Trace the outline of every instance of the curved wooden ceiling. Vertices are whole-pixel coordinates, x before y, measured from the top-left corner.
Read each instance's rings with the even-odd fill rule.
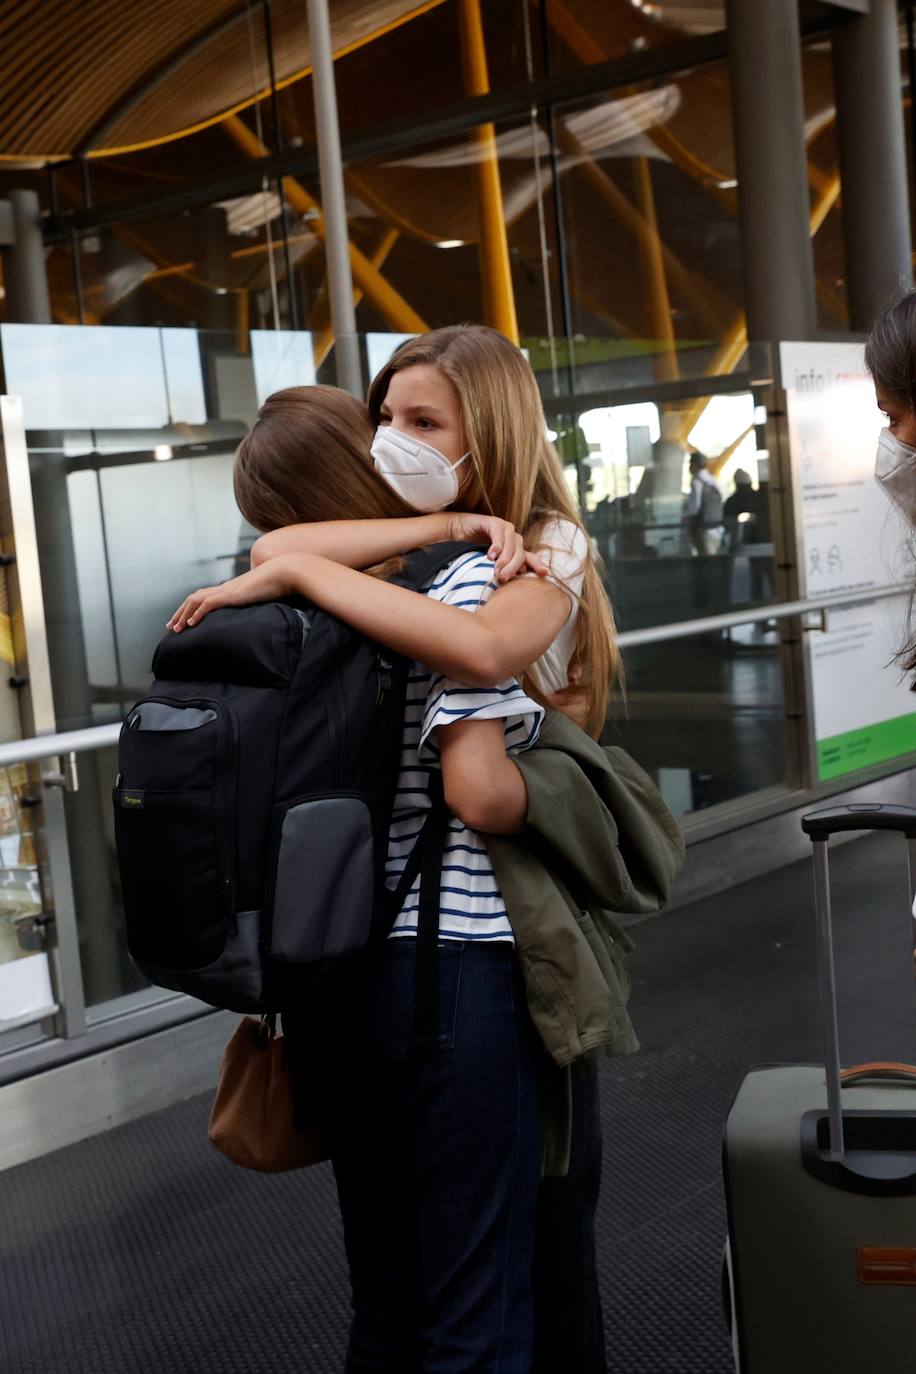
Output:
[[[248,105],[270,89],[261,3],[240,4],[238,0],[159,0],[143,5],[117,0],[0,0],[0,46],[4,60],[4,78],[0,92],[0,157],[6,161],[63,159],[79,151],[111,154],[168,141],[206,126]],[[338,57],[441,4],[441,0],[334,0],[332,40]],[[305,0],[271,0],[270,13],[277,84],[283,86],[308,73],[310,60]]]

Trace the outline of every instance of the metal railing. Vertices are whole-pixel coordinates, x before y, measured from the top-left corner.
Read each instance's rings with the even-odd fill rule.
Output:
[[[697,636],[734,627],[820,613],[822,618],[821,624],[810,628],[817,631],[826,631],[829,611],[853,607],[906,594],[911,590],[906,583],[832,596],[781,603],[621,633],[618,644],[624,649]],[[120,722],[47,735],[0,745],[0,768],[109,747],[118,744],[121,727]],[[47,779],[59,785],[58,774]]]
[[[708,632],[727,629],[746,624],[762,623],[772,620],[821,613],[823,623],[813,628],[819,631],[827,631],[827,616],[831,610],[845,609],[910,593],[910,588],[906,583],[852,593],[776,604],[621,633],[617,639],[622,649],[695,636]]]

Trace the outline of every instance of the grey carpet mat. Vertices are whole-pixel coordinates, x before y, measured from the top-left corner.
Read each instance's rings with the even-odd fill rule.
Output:
[[[209,1099],[198,1098],[0,1175],[0,1370],[12,1374],[339,1374],[347,1317],[347,1285],[332,1178],[327,1167],[269,1178],[239,1170],[211,1151],[205,1136]],[[764,1062],[818,1059],[819,1051],[810,869],[799,864],[636,928],[632,1008],[643,1047],[639,1056],[608,1064],[602,1073],[605,1144],[604,1185],[598,1225],[609,1361],[613,1374],[726,1374],[732,1367],[719,1306],[719,1266],[725,1227],[720,1178],[720,1135],[730,1102],[747,1067]],[[902,845],[878,836],[840,848],[834,858],[844,1059],[913,1058],[914,1015],[911,930],[906,914]]]

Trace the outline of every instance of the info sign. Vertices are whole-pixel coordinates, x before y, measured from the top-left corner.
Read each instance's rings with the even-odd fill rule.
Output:
[[[887,587],[900,581],[908,530],[873,477],[879,431],[885,422],[876,407],[873,386],[865,370],[863,346],[843,343],[784,343],[780,345],[781,380],[786,394],[790,452],[801,526],[801,589],[805,597],[837,596]],[[817,779],[824,782],[916,751],[916,701],[893,661],[905,624],[907,598],[901,595],[830,610],[826,632],[807,635]]]

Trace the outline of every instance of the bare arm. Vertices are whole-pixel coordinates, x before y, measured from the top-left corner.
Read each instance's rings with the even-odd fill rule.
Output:
[[[508,834],[520,832],[525,827],[528,802],[526,785],[520,771],[506,753],[503,720],[471,720],[439,728],[438,733],[445,796],[448,807],[469,828],[483,833]]]
[[[330,559],[347,567],[359,569],[370,567],[402,552],[451,538],[448,529],[448,517],[441,513],[415,517],[371,520],[349,520],[308,523],[284,527],[261,535],[251,548],[251,567],[255,568],[269,559],[288,554],[309,553]]]
[[[531,577],[513,580],[476,613],[442,603],[312,554],[275,557],[251,571],[218,586],[204,589],[189,596],[169,622],[169,627],[178,632],[218,607],[271,600],[298,593],[381,644],[471,687],[490,687],[522,673],[545,652],[568,617],[570,608],[567,594],[555,584]]]
[[[251,568],[256,568],[270,559],[296,553],[312,553],[353,569],[366,569],[406,551],[449,540],[485,543],[496,566],[497,581],[505,582],[526,569],[544,577],[549,570],[539,555],[525,549],[524,540],[512,523],[494,516],[447,511],[416,517],[369,520],[314,522],[284,527],[260,536],[251,549]]]

